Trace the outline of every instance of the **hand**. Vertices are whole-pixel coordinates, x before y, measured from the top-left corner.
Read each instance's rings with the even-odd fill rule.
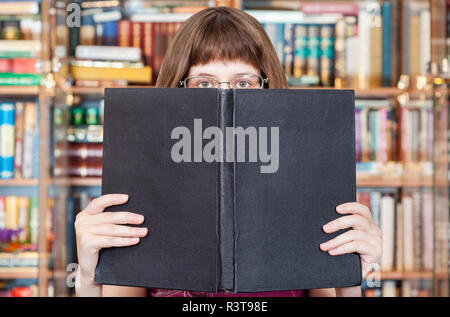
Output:
[[[342,204],[336,207],[337,212],[341,214],[348,214],[347,216],[343,216],[332,221],[323,226],[323,230],[327,233],[332,233],[342,229],[352,228],[333,239],[321,244],[320,247],[322,251],[326,251],[331,255],[341,255],[356,252],[360,254],[363,275],[365,275],[371,264],[375,263],[381,258],[382,248],[382,233],[376,224],[368,207],[359,203],[353,202]]]
[[[79,264],[78,271],[85,281],[94,284],[94,275],[98,260],[98,256],[100,249],[104,248],[129,246],[137,244],[141,238],[147,235],[147,228],[125,226],[122,224],[141,224],[144,220],[144,216],[135,213],[127,212],[103,212],[106,207],[125,203],[128,199],[128,195],[116,194],[107,194],[99,197],[91,201],[87,207],[77,215],[75,223],[77,250]]]

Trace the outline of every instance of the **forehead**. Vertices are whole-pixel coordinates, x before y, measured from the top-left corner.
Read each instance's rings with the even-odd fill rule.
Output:
[[[190,76],[204,75],[208,75],[219,78],[223,79],[223,78],[227,79],[238,74],[254,74],[259,75],[259,71],[252,65],[245,62],[239,61],[225,61],[222,60],[218,61],[212,61],[205,64],[201,64],[195,65],[190,67],[188,74]]]

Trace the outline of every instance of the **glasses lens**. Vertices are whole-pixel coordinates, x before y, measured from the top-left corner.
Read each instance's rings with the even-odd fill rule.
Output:
[[[186,88],[214,88],[218,85],[217,81],[211,78],[205,77],[190,77],[192,78],[188,78],[185,80]]]
[[[232,88],[239,89],[253,89],[262,88],[263,86],[263,80],[261,77],[254,75],[247,75],[249,76],[244,76],[234,79],[231,83]]]

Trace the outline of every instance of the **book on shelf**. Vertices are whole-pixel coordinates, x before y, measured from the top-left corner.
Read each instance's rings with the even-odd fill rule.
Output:
[[[38,174],[38,139],[39,131],[37,123],[37,106],[35,102],[26,102],[19,101],[15,102],[0,102],[0,128],[1,132],[0,137],[0,178],[7,179],[18,178],[36,178]]]

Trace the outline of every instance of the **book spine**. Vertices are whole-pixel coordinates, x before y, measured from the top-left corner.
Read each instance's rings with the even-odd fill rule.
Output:
[[[307,44],[306,29],[306,25],[295,25],[294,31],[295,35],[294,40],[294,57],[293,74],[295,78],[299,78],[306,73],[306,63],[307,49],[306,42]]]
[[[131,30],[131,21],[126,20],[122,20],[118,22],[118,45],[122,47],[126,47],[130,46]]]
[[[286,77],[287,76],[292,76],[293,74],[292,68],[293,64],[293,24],[289,23],[286,23],[284,27],[284,64],[283,64]]]
[[[23,139],[24,137],[24,102],[16,102],[15,107],[15,143],[14,166],[14,178],[21,178],[22,176],[23,157],[24,147]]]
[[[0,103],[0,178],[4,179],[8,179],[14,177],[14,143],[15,139],[14,134],[14,109],[15,111],[14,103],[10,102]]]
[[[142,46],[142,42],[141,44],[142,38],[142,24],[139,22],[131,22],[131,30],[132,28],[131,35],[131,46],[141,48]]]
[[[381,199],[381,228],[383,235],[383,253],[381,259],[381,271],[392,271],[394,263],[394,256],[395,222],[395,202],[393,197],[389,195],[384,195]]]
[[[35,140],[36,113],[36,104],[32,102],[25,103],[24,116],[24,144],[23,165],[22,174],[24,178],[31,178],[33,175],[33,151]]]
[[[355,108],[355,153],[356,155],[355,160],[358,162],[362,161],[361,160],[361,121],[360,123],[361,117],[361,109],[357,108]]]
[[[28,209],[29,211],[29,198],[27,197],[19,197],[18,200],[18,226],[21,230],[20,235],[19,233],[18,239],[20,243],[24,243],[28,242],[29,238],[28,222],[29,218]]]
[[[0,230],[5,229],[6,229],[6,205],[5,196],[0,196]]]
[[[19,229],[18,228],[18,205],[17,196],[7,196],[5,201],[6,209],[6,229],[15,230]]]
[[[319,76],[320,70],[319,58],[320,56],[320,39],[319,26],[315,25],[310,25],[308,28],[308,46],[307,69],[307,74],[310,76]]]
[[[81,19],[81,25],[79,31],[79,44],[82,45],[94,45],[95,43],[95,34],[96,32],[95,25],[92,14],[83,14],[82,12]]]
[[[144,64],[148,66],[152,67],[152,60],[154,52],[153,40],[153,24],[149,22],[145,22],[143,25],[143,52]]]
[[[413,206],[413,202],[411,196],[404,195],[402,199],[403,213],[403,231],[404,235],[403,239],[404,245],[404,256],[403,254],[404,264],[403,262],[404,271],[409,272],[414,271],[414,223]]]
[[[36,197],[30,197],[29,208],[29,230],[30,244],[37,246],[38,242],[39,234],[39,207],[38,198]]]
[[[234,144],[233,139],[227,136],[222,159],[219,165],[219,181],[218,222],[219,244],[219,270],[218,268],[219,275],[217,280],[220,282],[217,289],[236,291],[235,274],[235,225],[234,202],[234,163]],[[218,111],[220,128],[222,131],[226,131],[228,127],[234,127],[234,103],[233,105],[234,94],[233,90],[219,90],[218,94],[219,102],[219,107]]]
[[[320,27],[320,74],[321,82],[322,86],[332,86],[333,81],[334,51],[334,27],[330,25],[324,25]]]
[[[346,70],[346,54],[352,54],[352,52],[346,52],[346,29],[347,25],[344,19],[340,19],[335,26],[335,46],[334,48],[335,52],[335,56],[334,69],[335,75],[334,86],[337,88],[347,87],[348,84],[346,78],[347,77]]]
[[[391,2],[383,2],[381,6],[382,24],[382,77],[381,82],[382,86],[391,86],[391,52],[392,54],[391,47]]]

